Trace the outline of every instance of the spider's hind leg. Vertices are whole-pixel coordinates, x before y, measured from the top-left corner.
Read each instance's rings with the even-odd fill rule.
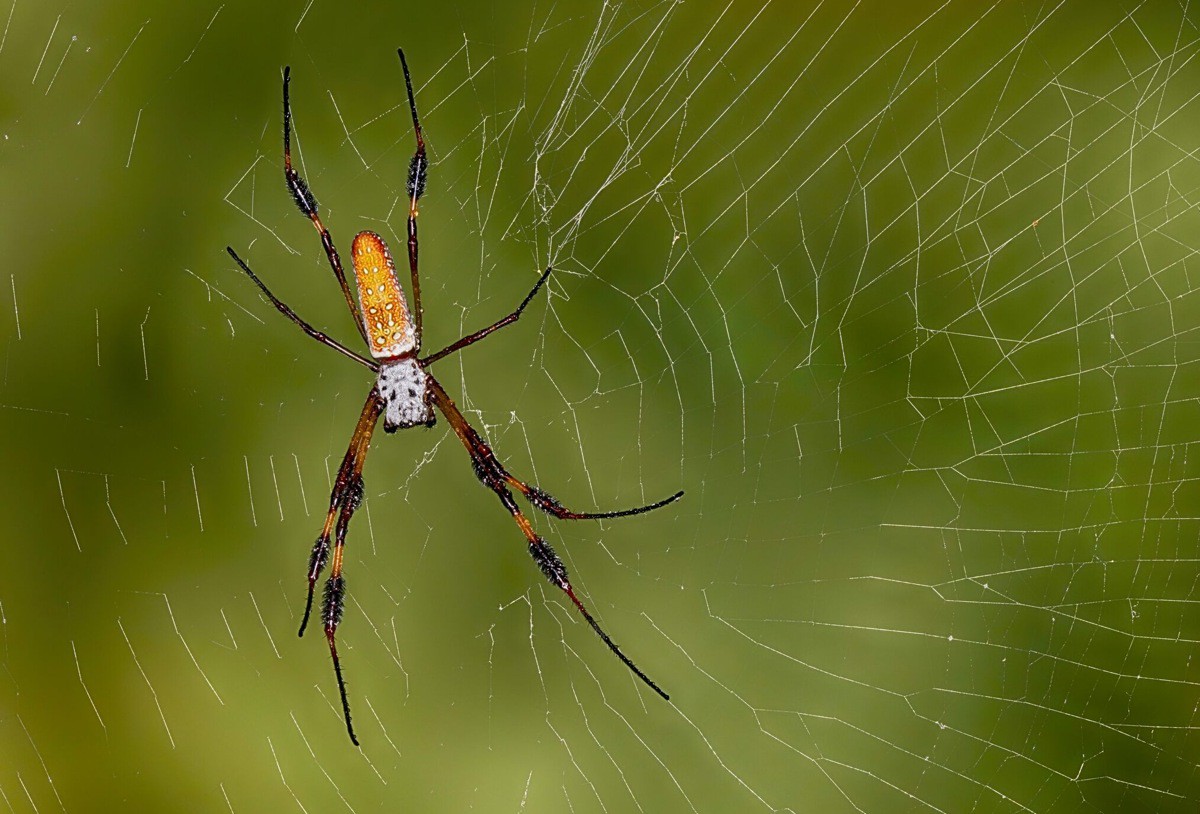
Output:
[[[285,67],[283,81],[283,104],[284,108],[283,131],[284,173],[286,185],[301,213],[308,217],[319,234],[330,266],[342,291],[351,316],[363,340],[367,341],[366,332],[358,303],[351,291],[338,253],[330,233],[321,220],[315,196],[304,179],[292,164],[291,143],[290,67]]]

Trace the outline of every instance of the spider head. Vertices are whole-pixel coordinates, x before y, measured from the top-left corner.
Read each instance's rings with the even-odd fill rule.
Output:
[[[385,363],[380,366],[376,385],[384,405],[384,430],[389,433],[419,425],[432,426],[434,419],[434,413],[427,394],[426,375],[415,358],[407,357]]]

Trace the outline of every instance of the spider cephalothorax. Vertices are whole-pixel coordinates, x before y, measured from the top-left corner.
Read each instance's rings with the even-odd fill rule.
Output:
[[[435,422],[434,407],[443,414],[471,457],[477,479],[497,496],[527,539],[530,555],[551,584],[563,591],[611,651],[636,675],[663,698],[668,697],[606,634],[574,592],[564,565],[552,548],[537,534],[512,495],[515,490],[539,510],[561,519],[593,519],[629,516],[657,509],[679,499],[683,491],[646,506],[610,512],[574,513],[548,493],[513,476],[501,464],[487,443],[465,418],[427,367],[516,321],[552,273],[548,266],[517,309],[489,326],[464,337],[436,353],[421,358],[422,314],[418,269],[417,204],[426,186],[428,163],[411,80],[403,51],[399,51],[416,141],[406,187],[409,198],[407,244],[413,299],[411,311],[396,275],[394,263],[384,240],[373,232],[362,231],[354,239],[351,252],[358,298],[352,293],[333,240],[319,217],[316,199],[291,162],[290,137],[289,68],[284,69],[284,174],[295,202],[319,232],[328,260],[371,358],[361,355],[311,326],[274,295],[229,246],[227,252],[279,310],[312,337],[372,370],[377,374],[336,477],[325,522],[311,552],[307,573],[308,595],[299,635],[303,635],[310,616],[316,580],[328,564],[331,572],[324,586],[321,617],[336,675],[348,734],[357,746],[336,645],[336,630],[344,612],[346,583],[342,575],[344,546],[349,523],[364,496],[362,470],[376,423],[382,415],[386,432]]]
[[[405,357],[393,361],[381,363],[377,379],[377,388],[384,403],[384,430],[389,433],[419,425],[430,427],[437,423],[426,385],[426,374],[418,361],[412,357]]]

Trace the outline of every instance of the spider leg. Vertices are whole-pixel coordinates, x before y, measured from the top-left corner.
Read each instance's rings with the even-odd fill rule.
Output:
[[[232,248],[227,246],[227,252],[267,297],[277,309],[300,327],[309,336],[341,353],[365,366],[372,371],[378,371],[378,364],[351,350],[312,326],[301,318],[288,306],[276,297]]]
[[[345,538],[351,518],[363,500],[363,484],[362,471],[372,435],[383,407],[377,388],[372,387],[336,477],[330,500],[330,507],[321,533],[314,544],[309,561],[307,598],[299,635],[303,637],[310,615],[316,581],[329,559],[332,539],[332,561],[330,575],[325,584],[321,615],[338,685],[347,729],[352,743],[359,745],[352,724],[347,693],[336,646],[336,630],[344,611],[345,581],[342,575]]]
[[[284,68],[283,92],[284,114],[284,172],[286,184],[301,212],[310,219],[319,234],[330,265],[341,288],[355,325],[364,341],[368,341],[365,327],[358,304],[350,289],[336,248],[329,232],[319,217],[317,201],[303,178],[292,166],[290,147],[291,116],[289,91],[290,77],[290,66]]]
[[[683,496],[685,491],[681,490],[668,497],[647,505],[629,509],[600,512],[575,512],[564,507],[558,499],[543,490],[525,483],[506,472],[505,479],[512,487],[518,491],[533,505],[540,510],[557,518],[571,520],[616,518],[642,514],[669,505]]]
[[[472,459],[476,474],[482,483],[494,492],[528,540],[530,554],[539,568],[549,581],[565,593],[591,627],[613,653],[641,680],[663,698],[669,700],[669,696],[630,659],[619,648],[599,625],[575,593],[568,577],[567,569],[554,551],[534,530],[529,520],[521,511],[507,485],[511,478],[499,463],[491,449],[465,418],[435,378],[427,373],[427,386],[436,405],[446,418],[466,448]]]
[[[551,274],[553,267],[547,267],[534,286],[518,307],[511,313],[489,326],[466,336],[437,352],[420,360],[422,366],[429,365],[482,339],[494,332],[506,326],[516,322]]]
[[[666,498],[645,506],[629,509],[604,512],[576,512],[564,507],[559,500],[543,490],[519,480],[500,467],[500,471],[507,483],[522,494],[529,502],[542,511],[558,518],[571,520],[616,518],[640,514],[666,506],[683,496],[682,490]],[[443,358],[484,338],[499,329],[516,322],[551,274],[553,268],[548,266],[526,297],[513,312],[489,326],[466,336],[437,352],[418,361],[423,367]]]
[[[408,253],[412,286],[415,347],[413,353],[419,353],[421,346],[423,309],[422,309],[418,269],[418,238],[417,234],[418,200],[423,193],[427,182],[428,160],[422,131],[416,107],[413,86],[408,66],[402,49],[397,50],[402,67],[413,124],[416,143],[416,149],[410,163],[406,188],[409,195],[409,212],[407,221]]]

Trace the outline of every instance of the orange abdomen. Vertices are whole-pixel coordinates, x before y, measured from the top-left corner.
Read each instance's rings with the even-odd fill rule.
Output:
[[[415,345],[414,328],[403,291],[398,283],[394,263],[386,244],[381,237],[372,232],[364,231],[354,237],[351,252],[363,318],[372,356],[377,359],[393,358],[412,351]]]

